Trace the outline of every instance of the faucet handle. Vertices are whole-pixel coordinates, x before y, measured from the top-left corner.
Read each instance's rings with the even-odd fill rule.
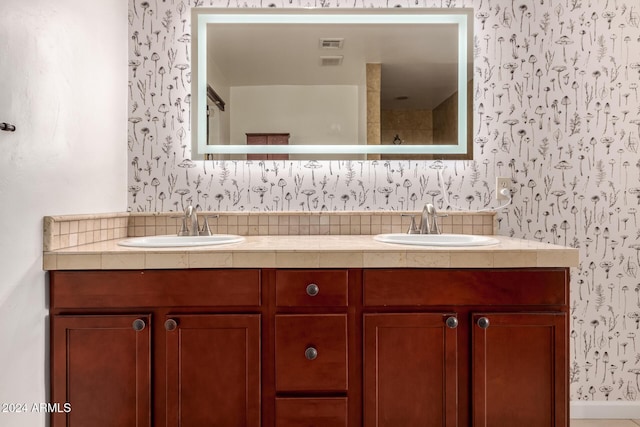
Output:
[[[419,231],[415,221],[415,216],[410,214],[401,214],[401,217],[408,217],[410,218],[410,222],[409,227],[407,231],[407,234],[419,234]]]
[[[204,217],[204,223],[201,230],[199,231],[199,235],[204,236],[211,236],[212,234],[208,221],[209,218],[219,218],[219,217],[218,213],[214,215],[208,215]]]
[[[426,219],[426,229],[422,228],[422,232],[425,232],[429,234],[441,234],[438,224],[438,218],[445,217],[449,214],[440,214],[432,203],[427,203],[423,210],[423,224]]]
[[[439,226],[438,222],[438,218],[442,218],[447,217],[450,215],[446,214],[435,213],[433,220],[434,227],[435,231],[436,234],[440,234],[442,233]]]
[[[187,217],[183,215],[179,215],[181,216],[171,216],[170,218],[176,219],[180,219],[182,220],[181,227],[177,234],[179,236],[185,236],[189,235],[189,232],[187,224]]]

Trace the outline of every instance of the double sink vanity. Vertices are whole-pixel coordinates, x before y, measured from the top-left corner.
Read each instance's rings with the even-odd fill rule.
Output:
[[[71,413],[52,414],[52,426],[152,426],[412,426],[568,426],[568,338],[569,270],[579,262],[576,249],[495,235],[493,215],[449,214],[441,235],[404,234],[408,224],[395,213],[279,214],[222,214],[210,236],[152,237],[174,233],[179,225],[162,215],[119,214],[103,216],[45,217],[44,269],[49,271],[51,304],[51,401],[71,403]],[[429,245],[416,244],[416,239],[428,239]],[[214,244],[201,245],[208,237]]]
[[[569,427],[569,273],[578,263],[577,249],[500,236],[494,214],[449,212],[437,234],[436,212],[421,228],[399,212],[219,212],[208,236],[192,235],[198,212],[186,208],[184,218],[174,219],[175,213],[124,213],[44,218],[44,270],[48,271],[50,291],[50,402],[70,405],[71,412],[50,414],[52,427],[178,427]],[[314,161],[326,158],[361,162],[393,159],[473,159],[474,23],[481,15],[472,8],[299,8],[191,8],[190,22],[181,5],[177,10],[190,35],[157,50],[171,53],[186,42],[191,88],[189,106],[192,160],[306,160],[315,189]],[[356,66],[344,81],[331,72],[316,73],[317,64],[339,61]],[[287,144],[247,144],[248,134],[271,134],[285,130]],[[420,131],[381,124],[412,121],[419,116]],[[156,142],[174,138],[173,128],[154,132]],[[166,111],[147,106],[147,119],[167,116]],[[131,118],[130,140],[144,138]],[[347,35],[346,47],[364,45],[359,53],[340,50]],[[152,210],[137,203],[134,191],[132,210]],[[258,77],[243,77],[251,69],[259,70]],[[138,157],[134,157],[134,178],[138,180]],[[416,112],[408,113],[407,93]],[[188,187],[190,162],[184,163]],[[164,57],[145,63],[166,64]],[[375,168],[370,188],[376,192]],[[294,118],[284,125],[277,118]]]

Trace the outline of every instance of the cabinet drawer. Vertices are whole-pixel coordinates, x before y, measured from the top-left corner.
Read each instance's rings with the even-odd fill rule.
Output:
[[[306,427],[311,426],[334,427],[347,427],[347,398],[276,398],[276,427]]]
[[[348,305],[348,276],[346,270],[276,270],[276,306],[283,307],[301,306],[308,307],[334,306],[343,307]]]
[[[343,314],[324,314],[320,315],[276,315],[275,326],[276,391],[287,391],[291,392],[300,391],[314,392],[323,391],[347,391],[347,316]]]
[[[261,301],[260,270],[239,269],[235,270],[222,269],[218,270],[153,270],[131,271],[57,271],[51,272],[51,292],[52,308],[112,308],[175,306],[187,307],[192,306],[226,307],[251,306],[259,306]]]
[[[369,306],[412,306],[435,305],[562,305],[568,302],[568,269],[559,268],[555,269],[473,269],[455,270],[447,269],[408,269],[404,270],[392,269],[368,270],[364,271],[364,305]]]

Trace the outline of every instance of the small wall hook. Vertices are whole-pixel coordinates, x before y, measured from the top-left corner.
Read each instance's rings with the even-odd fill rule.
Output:
[[[0,130],[5,131],[13,132],[17,129],[16,128],[14,125],[3,122],[1,123],[0,124]]]

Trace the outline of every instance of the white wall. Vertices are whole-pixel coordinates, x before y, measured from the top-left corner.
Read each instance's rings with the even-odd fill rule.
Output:
[[[359,108],[358,86],[333,85],[313,86],[244,86],[231,88],[230,110],[231,120],[231,136],[234,144],[246,144],[245,133],[291,133],[290,144],[356,144],[365,142],[364,136],[358,134]]]
[[[42,267],[42,217],[46,215],[97,212],[122,211],[126,209],[127,162],[126,149],[127,115],[127,2],[112,0],[29,0],[2,0],[0,19],[0,121],[16,124],[16,133],[0,132],[0,365],[2,369],[0,384],[0,402],[39,403],[48,400],[48,335],[46,279]],[[45,414],[0,414],[0,425],[4,427],[44,426]]]
[[[227,104],[224,112],[222,111],[211,101],[207,101],[210,108],[209,125],[210,127],[209,132],[210,132],[208,144],[228,144],[230,139],[230,109],[228,104],[230,97],[230,88],[226,78],[221,72],[215,63],[212,62],[207,65],[207,82],[212,88],[222,99]]]

